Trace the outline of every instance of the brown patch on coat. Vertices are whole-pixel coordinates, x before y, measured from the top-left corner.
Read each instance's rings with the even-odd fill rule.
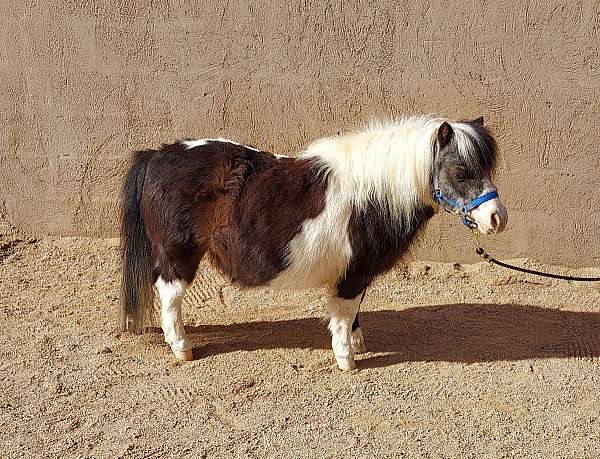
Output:
[[[429,206],[424,206],[416,208],[411,215],[399,217],[393,215],[385,202],[370,202],[362,210],[354,209],[351,216],[348,227],[349,238],[352,249],[352,256],[345,274],[337,283],[337,292],[340,297],[349,299],[354,298],[364,291],[375,277],[391,269],[402,257],[407,251],[415,237],[425,224],[434,214],[433,208]]]
[[[300,230],[303,222],[319,215],[324,209],[327,178],[313,160],[277,159],[270,153],[254,151],[239,145],[217,141],[212,141],[189,150],[179,143],[163,146],[149,162],[142,200],[144,219],[157,267],[154,277],[161,275],[167,282],[180,277],[191,283],[201,258],[207,252],[216,268],[240,286],[264,286],[286,267],[286,252],[288,244]]]

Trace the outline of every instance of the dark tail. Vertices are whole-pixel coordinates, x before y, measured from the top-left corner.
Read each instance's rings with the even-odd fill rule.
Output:
[[[120,321],[122,330],[126,329],[135,333],[142,333],[149,322],[153,308],[152,272],[153,268],[151,249],[151,244],[146,232],[140,203],[146,174],[147,165],[154,152],[150,150],[136,152],[123,183],[121,209],[121,255],[122,263],[121,302],[122,306]]]

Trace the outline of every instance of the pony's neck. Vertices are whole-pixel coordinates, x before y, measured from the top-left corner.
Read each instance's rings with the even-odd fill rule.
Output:
[[[323,139],[309,146],[302,156],[315,158],[330,170],[330,182],[337,183],[341,190],[346,190],[350,199],[359,206],[374,200],[388,206],[390,210],[403,215],[410,214],[419,206],[433,204],[431,189],[431,177],[433,165],[433,144],[435,134],[442,120],[426,117],[404,119],[386,124],[374,125],[363,131],[342,136]]]

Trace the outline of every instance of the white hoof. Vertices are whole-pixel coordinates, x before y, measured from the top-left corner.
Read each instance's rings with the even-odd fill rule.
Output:
[[[356,363],[354,359],[352,358],[336,358],[337,364],[340,370],[345,371],[350,371],[356,369]]]
[[[358,328],[351,333],[350,342],[352,348],[355,354],[361,354],[367,352],[367,350],[362,332],[360,328]]]
[[[190,349],[191,350],[177,351],[173,351],[173,353],[178,360],[185,361],[192,361],[193,359],[192,350]]]

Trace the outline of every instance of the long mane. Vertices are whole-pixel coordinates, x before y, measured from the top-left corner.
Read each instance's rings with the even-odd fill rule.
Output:
[[[447,120],[430,116],[414,116],[379,122],[373,122],[363,130],[338,136],[321,139],[308,146],[300,157],[317,160],[329,173],[330,186],[336,187],[339,199],[355,206],[359,209],[374,201],[384,205],[396,219],[409,219],[420,206],[433,204],[431,193],[431,175],[433,164],[433,150],[438,127]],[[473,170],[486,174],[491,173],[496,165],[496,143],[487,129],[479,123],[462,122],[449,122],[454,130],[459,153]]]

